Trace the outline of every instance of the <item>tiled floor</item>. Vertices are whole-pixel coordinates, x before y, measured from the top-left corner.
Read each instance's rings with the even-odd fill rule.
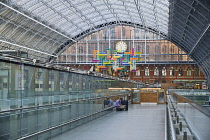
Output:
[[[178,109],[180,109],[181,113],[183,113],[187,121],[192,129],[200,139],[201,140],[210,140],[210,118],[202,113],[200,111],[188,104],[178,104]]]
[[[115,111],[109,114],[90,122],[76,128],[68,132],[64,133],[63,134],[53,138],[53,140],[106,140],[110,139],[111,140],[164,140],[165,138],[165,105],[147,104],[136,105],[138,104],[134,105],[129,105],[129,110],[127,111],[119,111],[117,112]]]

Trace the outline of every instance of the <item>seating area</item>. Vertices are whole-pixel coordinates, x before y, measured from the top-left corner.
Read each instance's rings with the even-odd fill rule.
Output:
[[[128,109],[128,104],[129,104],[128,100],[124,100],[120,102],[122,103],[120,104],[125,105],[125,109],[123,106],[123,108],[115,106],[117,112],[118,111],[127,111]],[[109,105],[109,101],[108,100],[104,100],[104,107],[107,107]]]

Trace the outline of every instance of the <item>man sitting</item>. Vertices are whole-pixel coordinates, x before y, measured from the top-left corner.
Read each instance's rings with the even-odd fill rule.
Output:
[[[119,111],[125,110],[126,106],[121,104],[121,101],[124,99],[120,98],[116,101],[116,110]]]
[[[108,107],[110,107],[114,105],[114,102],[109,98],[107,98],[107,101],[109,101]]]

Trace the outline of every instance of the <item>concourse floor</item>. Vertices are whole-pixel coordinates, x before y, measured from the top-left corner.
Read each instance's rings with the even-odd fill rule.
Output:
[[[129,105],[129,110],[127,111],[114,111],[111,113],[95,120],[84,124],[70,131],[57,136],[51,139],[54,140],[109,140],[164,140],[165,138],[165,105],[149,104],[136,104],[134,105]]]

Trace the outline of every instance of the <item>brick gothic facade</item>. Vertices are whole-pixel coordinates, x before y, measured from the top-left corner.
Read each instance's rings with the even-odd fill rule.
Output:
[[[203,73],[199,70],[197,66],[193,65],[140,65],[139,64],[138,69],[140,69],[140,74],[139,76],[139,72],[131,72],[129,73],[130,77],[130,79],[137,81],[142,81],[140,82],[152,84],[159,82],[157,83],[170,83],[174,81],[175,80],[205,80]],[[145,70],[148,66],[149,71],[149,75],[145,75]],[[166,76],[163,71],[164,68],[164,66],[166,70]],[[155,72],[156,70],[156,74]]]
[[[205,80],[203,73],[196,66],[189,63],[193,61],[185,52],[180,49],[174,44],[164,39],[160,36],[154,33],[148,31],[127,26],[117,26],[110,29],[110,34],[107,34],[107,30],[101,30],[96,34],[94,33],[80,40],[78,43],[71,46],[59,56],[59,62],[65,62],[69,63],[69,67],[74,67],[78,69],[85,70],[89,70],[93,64],[92,60],[93,54],[93,50],[97,50],[100,52],[105,52],[108,48],[115,50],[115,46],[118,41],[123,39],[127,43],[128,49],[125,51],[128,51],[133,48],[135,49],[135,52],[142,52],[141,59],[141,63],[136,66],[138,70],[136,71],[129,71],[129,66],[127,67],[128,71],[124,72],[114,71],[110,71],[98,69],[96,65],[94,68],[95,71],[108,75],[114,75],[112,76],[128,79],[150,84],[159,83],[170,83],[176,80]],[[169,62],[169,64],[154,64],[157,62]],[[153,64],[147,64],[152,62]],[[189,64],[185,65],[187,62]],[[165,72],[162,70],[165,69]],[[146,68],[147,70],[145,74]]]
[[[118,72],[113,72],[112,75],[118,77],[128,79],[128,78],[132,80],[139,81],[139,82],[152,84],[157,83],[171,83],[175,80],[205,80],[205,78],[202,72],[196,65],[174,64],[148,64],[144,65],[140,64],[141,65],[137,65],[137,67],[138,71]],[[74,67],[79,69],[88,70],[91,68],[91,65],[74,65]],[[100,73],[108,74],[112,74],[105,71],[100,71]],[[149,68],[149,73],[145,73],[146,69],[148,70]],[[162,72],[165,71],[166,71],[166,73]]]

